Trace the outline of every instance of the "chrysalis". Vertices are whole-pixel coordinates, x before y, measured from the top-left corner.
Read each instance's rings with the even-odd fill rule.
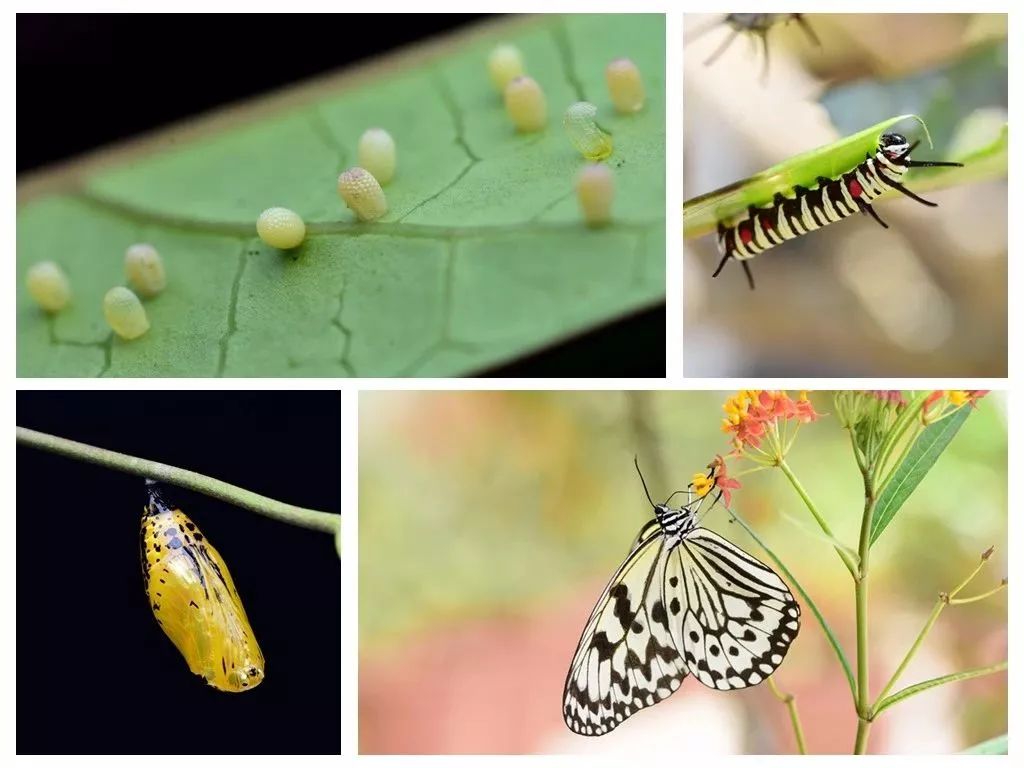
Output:
[[[222,691],[241,692],[260,685],[265,675],[265,662],[226,564],[216,550],[187,516],[167,502],[154,481],[147,480],[148,501],[141,522],[140,551],[146,594],[157,622],[185,658],[191,671],[205,679],[209,685]]]
[[[576,102],[568,107],[564,116],[563,124],[571,142],[578,151],[587,159],[593,161],[604,160],[612,154],[612,141],[610,136],[602,130],[596,122],[597,107],[588,102]]]

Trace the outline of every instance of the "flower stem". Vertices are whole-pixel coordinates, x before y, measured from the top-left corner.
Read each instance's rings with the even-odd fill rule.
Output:
[[[871,722],[871,716],[869,696],[869,648],[868,615],[868,583],[871,523],[876,503],[876,497],[872,481],[871,467],[865,465],[862,469],[865,491],[865,503],[862,517],[858,551],[859,572],[855,580],[855,591],[857,638],[857,703],[858,727],[854,750],[854,754],[864,754],[867,750],[867,743]]]
[[[890,456],[896,445],[907,429],[916,419],[929,393],[928,391],[923,391],[913,397],[904,410],[900,413],[885,439],[874,463],[876,472],[880,473],[884,471]],[[880,491],[877,481],[879,478],[875,477],[876,485]]]
[[[896,684],[917,652],[946,606],[950,604],[961,604],[975,601],[994,594],[1006,586],[1005,580],[994,589],[974,597],[955,600],[955,596],[965,589],[986,564],[993,550],[991,548],[983,553],[979,563],[963,581],[948,593],[940,593],[929,617],[912,645],[883,689],[876,698],[872,711],[877,710],[879,704]]]
[[[774,677],[769,677],[767,681],[770,689],[777,699],[786,705],[793,730],[798,752],[803,755],[807,754],[805,739],[794,695],[781,692],[774,681]]]
[[[340,529],[340,517],[330,513],[303,508],[275,500],[202,474],[161,463],[120,453],[17,426],[17,443],[26,445],[131,474],[154,479],[196,491],[268,517],[294,525],[333,534]]]
[[[830,528],[805,489],[784,459],[778,465],[807,507],[824,533],[832,539],[836,539]],[[851,556],[842,548],[838,546],[833,547],[852,576],[856,579],[857,567]]]

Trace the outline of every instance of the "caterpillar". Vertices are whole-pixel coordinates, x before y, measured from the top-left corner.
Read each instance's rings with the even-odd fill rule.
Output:
[[[741,32],[752,34],[760,38],[764,53],[764,62],[761,76],[762,80],[767,76],[769,65],[769,54],[767,36],[769,30],[780,22],[795,21],[804,32],[811,42],[820,47],[820,42],[807,20],[799,13],[782,14],[774,13],[732,13],[702,29],[690,37],[691,41],[721,24],[731,27],[731,33],[704,62],[705,67],[711,65],[726,51]]]
[[[156,482],[146,479],[148,498],[141,522],[140,551],[146,595],[157,622],[184,657],[191,671],[216,689],[231,692],[242,692],[260,685],[265,675],[265,662],[228,569],[219,553],[185,514],[167,502]]]
[[[875,155],[867,154],[865,161],[834,179],[819,176],[814,189],[795,185],[793,198],[776,192],[771,207],[750,206],[745,217],[728,227],[719,220],[717,241],[722,258],[712,276],[717,277],[729,259],[739,260],[745,270],[750,288],[754,290],[754,281],[747,260],[777,245],[857,213],[868,214],[884,228],[889,228],[870,203],[891,188],[926,206],[936,207],[937,203],[927,201],[907,189],[900,181],[909,168],[942,166],[963,167],[963,163],[942,161],[913,161],[908,158],[920,141],[910,144],[902,134],[885,133],[880,138]]]

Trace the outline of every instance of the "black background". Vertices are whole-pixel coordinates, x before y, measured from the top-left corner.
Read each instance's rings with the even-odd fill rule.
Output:
[[[115,14],[70,15],[19,14],[17,18],[17,166],[19,173],[240,100],[478,21],[478,16],[435,14],[371,15],[357,14],[205,15]],[[661,377],[665,375],[665,311],[663,305],[603,326],[562,344],[483,373],[490,376]]]
[[[158,626],[145,599],[139,556],[139,528],[145,497],[143,479],[24,446],[17,447],[17,752],[22,753],[122,754],[255,753],[273,754],[338,753],[340,749],[340,571],[332,537],[279,522],[204,496],[167,485],[167,494],[213,543],[229,567],[266,660],[266,677],[259,687],[237,695],[218,691],[190,672],[187,663]],[[291,504],[334,512],[340,510],[340,405],[337,391],[257,392],[20,392],[17,398],[17,425],[194,470]]]

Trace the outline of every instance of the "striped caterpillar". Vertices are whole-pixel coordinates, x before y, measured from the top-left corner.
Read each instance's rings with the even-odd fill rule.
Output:
[[[264,678],[265,662],[248,621],[238,593],[224,560],[188,517],[167,502],[153,480],[147,480],[148,501],[142,518],[140,542],[142,566],[147,598],[157,622],[185,658],[191,671],[204,678],[208,685],[223,691],[240,692],[256,687]]]
[[[754,281],[747,261],[760,253],[784,242],[850,216],[855,213],[870,214],[883,228],[887,228],[870,203],[891,188],[922,204],[933,207],[938,204],[923,199],[906,188],[900,181],[909,168],[943,166],[962,167],[963,163],[938,161],[910,161],[909,156],[919,141],[910,144],[902,134],[886,133],[881,136],[876,153],[866,155],[865,161],[834,179],[819,176],[814,189],[795,185],[793,198],[776,192],[771,207],[749,206],[746,217],[727,227],[721,220],[718,224],[718,246],[722,259],[712,276],[717,277],[729,259],[739,260],[745,270],[750,288],[754,289]]]

